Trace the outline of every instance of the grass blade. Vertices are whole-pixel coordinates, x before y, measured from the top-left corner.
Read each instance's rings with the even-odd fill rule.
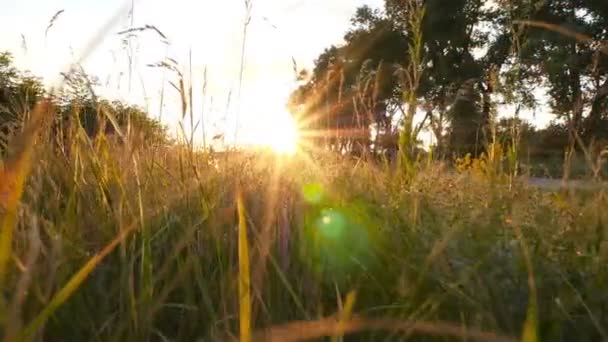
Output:
[[[343,307],[340,313],[336,333],[332,339],[333,342],[342,341],[344,333],[344,328],[348,321],[350,320],[356,299],[356,292],[357,291],[353,290],[348,293]]]
[[[0,290],[4,288],[4,282],[9,259],[12,253],[12,248],[13,232],[16,221],[18,205],[22,195],[26,179],[31,169],[31,161],[34,149],[35,141],[44,123],[43,120],[51,104],[47,101],[41,101],[36,105],[31,119],[23,131],[15,140],[12,144],[8,156],[4,162],[4,169],[0,169],[0,211],[3,215],[2,222],[2,227],[0,233]]]
[[[239,311],[240,333],[240,342],[251,342],[251,302],[250,279],[249,246],[247,234],[247,225],[242,194],[239,190],[237,197],[238,219],[238,232],[239,284]]]

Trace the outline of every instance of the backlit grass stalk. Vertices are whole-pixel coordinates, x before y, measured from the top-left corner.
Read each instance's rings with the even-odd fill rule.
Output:
[[[251,300],[250,277],[249,244],[247,234],[247,224],[242,192],[239,188],[237,195],[238,225],[238,256],[239,272],[238,276],[239,280],[239,311],[240,333],[240,342],[251,342]]]
[[[252,0],[244,0],[245,10],[245,17],[243,25],[242,40],[241,49],[240,64],[238,84],[238,95],[237,108],[235,116],[235,122],[234,143],[236,147],[238,136],[238,129],[241,103],[242,101],[242,88],[243,78],[245,66],[245,59],[246,47],[247,39],[248,27],[251,21]]]
[[[194,135],[196,127],[195,128],[194,117],[193,94],[193,83],[192,56],[192,48],[189,51],[189,74],[188,97],[189,104],[190,126],[190,137],[189,142],[190,140],[191,158],[194,147]]]
[[[526,320],[525,320],[522,332],[522,342],[536,342],[539,340],[538,333],[538,297],[535,283],[533,266],[530,253],[521,229],[519,225],[515,224],[514,227],[516,237],[519,242],[522,254],[525,261],[528,274],[528,285],[529,291],[528,306],[526,314]]]
[[[339,314],[339,319],[336,331],[336,333],[332,339],[333,342],[343,341],[344,329],[352,315],[353,310],[356,299],[356,291],[354,290],[348,293],[345,302],[344,306],[341,310]]]
[[[39,234],[38,219],[34,214],[30,221],[31,224],[29,230],[29,248],[26,257],[25,269],[19,278],[16,288],[16,293],[11,306],[11,312],[8,319],[7,332],[4,341],[9,342],[13,340],[21,328],[22,326],[22,319],[23,305],[27,297],[36,266],[36,262],[41,251],[42,245]]]
[[[201,102],[202,100],[201,109],[201,119],[200,117],[202,136],[202,145],[204,150],[206,150],[207,146],[206,132],[205,117],[205,112],[207,92],[208,80],[207,71],[207,67],[205,66],[203,73],[202,95]]]
[[[306,341],[332,335],[339,325],[345,334],[350,334],[364,331],[381,330],[404,333],[441,337],[452,337],[467,341],[515,342],[515,339],[499,335],[495,333],[471,328],[466,330],[460,326],[444,322],[403,321],[392,319],[369,319],[362,317],[354,317],[346,322],[339,322],[334,316],[314,321],[301,321],[291,322],[281,326],[271,327],[255,333],[254,341],[278,341],[285,342]]]
[[[411,152],[415,146],[417,138],[413,135],[414,131],[413,126],[414,117],[417,111],[418,105],[417,93],[422,74],[422,64],[423,42],[422,24],[425,13],[425,7],[416,0],[407,0],[408,15],[407,22],[407,26],[411,36],[411,40],[408,45],[408,66],[402,71],[403,79],[403,100],[408,106],[407,111],[402,119],[403,126],[399,136],[399,150],[401,165],[405,168],[407,173],[410,174],[412,170],[412,163],[410,159]]]
[[[151,235],[145,224],[142,191],[142,185],[140,180],[138,160],[134,154],[133,159],[134,171],[137,188],[138,210],[141,233],[141,287],[144,300],[144,305],[149,305],[154,293],[153,276],[153,266],[151,242]],[[142,322],[144,325],[146,322]]]
[[[36,139],[43,126],[45,116],[51,108],[51,103],[45,100],[37,104],[32,114],[32,117],[21,134],[12,142],[11,149],[7,158],[4,162],[4,169],[0,170],[0,208],[3,212],[2,219],[2,227],[0,233],[0,290],[4,290],[4,283],[9,260],[12,254],[12,249],[13,233],[16,222],[18,206],[20,200],[23,193],[25,182],[30,172],[32,165],[32,160]],[[5,311],[4,302],[4,298],[0,298],[2,306],[0,309],[0,318]]]

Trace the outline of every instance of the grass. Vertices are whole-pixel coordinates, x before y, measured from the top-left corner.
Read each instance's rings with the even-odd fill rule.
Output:
[[[286,158],[263,152],[230,155],[212,163],[212,155],[192,152],[186,145],[157,149],[115,144],[102,135],[89,142],[83,132],[75,135],[69,155],[60,155],[50,147],[39,146],[18,211],[4,288],[3,304],[3,320],[15,324],[10,336],[51,340],[197,340],[256,339],[284,340],[325,335],[348,340],[401,340],[413,337],[488,340],[539,336],[540,340],[607,339],[608,313],[606,214],[607,197],[603,190],[584,194],[544,192],[476,168],[449,173],[439,163],[419,162],[412,177],[374,164],[321,154],[309,159],[297,156]]]
[[[0,237],[0,319],[4,340],[95,341],[290,341],[325,338],[333,341],[474,340],[479,341],[608,340],[608,284],[607,195],[605,190],[549,192],[528,187],[489,161],[460,163],[456,169],[432,159],[408,162],[406,173],[389,166],[318,152],[287,157],[262,151],[217,155],[193,151],[192,138],[168,147],[147,147],[126,135],[89,137],[80,126],[73,129],[65,149],[52,145],[36,120],[13,142],[14,152],[1,164],[0,195],[2,230]],[[179,75],[183,120],[193,98]]]

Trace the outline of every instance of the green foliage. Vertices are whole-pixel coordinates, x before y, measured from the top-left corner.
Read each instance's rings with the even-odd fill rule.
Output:
[[[116,101],[101,100],[95,95],[94,88],[97,84],[96,80],[87,75],[82,68],[74,68],[70,73],[64,74],[65,86],[60,94],[53,96],[55,120],[53,120],[53,141],[59,142],[60,146],[65,145],[70,140],[70,136],[79,125],[91,138],[100,133],[111,135],[120,131],[122,135],[129,133],[140,145],[144,142],[150,146],[167,144],[169,140],[165,127],[155,120],[150,118],[142,109]],[[42,82],[31,75],[19,71],[12,64],[12,56],[8,53],[1,53],[0,61],[0,152],[4,152],[13,135],[21,130],[35,104],[42,99],[51,96],[45,92]]]
[[[543,80],[549,88],[552,109],[557,116],[566,118],[571,130],[586,138],[587,142],[601,132],[602,123],[607,120],[605,107],[608,96],[608,84],[605,77],[608,70],[608,56],[602,44],[608,37],[605,27],[608,22],[608,11],[602,1],[592,0],[570,1],[540,1],[514,1],[513,7],[520,12],[527,11],[527,22],[520,24],[525,27],[522,33],[517,62],[526,72],[525,77],[536,81]]]
[[[400,105],[399,80],[398,76],[405,54],[401,47],[407,45],[406,35],[398,30],[394,23],[381,13],[362,6],[351,20],[352,26],[344,37],[346,42],[345,46],[328,48],[317,58],[310,80],[293,93],[290,100],[290,106],[299,120],[305,123],[308,129],[319,130],[334,130],[335,134],[329,133],[330,143],[333,149],[339,150],[344,147],[350,150],[355,150],[362,146],[366,148],[370,143],[370,125],[375,125],[377,132],[374,142],[378,149],[396,147],[396,141],[390,142],[390,138],[395,135],[393,118],[396,107]],[[353,135],[348,133],[349,129],[359,130]]]
[[[337,131],[355,128],[364,132],[364,138],[337,134],[321,141],[340,151],[349,150],[354,139],[364,151],[371,148],[376,152],[394,148],[398,129],[409,126],[405,122],[411,111],[425,112],[425,120],[413,132],[427,127],[436,137],[435,156],[441,156],[473,154],[479,156],[495,138],[498,103],[516,106],[516,113],[523,109],[534,109],[538,103],[535,93],[539,85],[547,86],[552,112],[567,125],[569,132],[563,147],[581,149],[580,144],[605,144],[608,138],[608,78],[608,51],[603,44],[608,38],[605,28],[608,21],[608,13],[602,1],[592,0],[568,1],[536,1],[502,0],[493,7],[480,0],[427,0],[419,3],[425,7],[421,34],[422,54],[416,74],[420,76],[414,97],[402,97],[412,79],[411,58],[415,33],[410,25],[412,12],[411,1],[386,0],[382,11],[364,6],[358,9],[345,36],[345,45],[328,48],[317,59],[310,79],[291,95],[292,111],[303,120],[305,128]],[[537,151],[544,150],[543,142],[537,140],[540,145],[531,148]],[[366,139],[373,130],[374,141]],[[414,103],[414,108],[406,110],[408,103]],[[542,135],[551,136],[551,128]]]
[[[346,102],[352,102],[356,106],[341,107],[342,127],[349,125],[367,129],[371,124],[375,124],[377,140],[373,143],[376,148],[384,137],[391,139],[399,128],[395,123],[395,115],[406,118],[411,116],[419,105],[423,105],[426,109],[431,128],[441,143],[447,133],[456,150],[473,151],[472,145],[481,147],[481,140],[471,139],[486,123],[490,108],[486,103],[482,107],[480,93],[486,90],[483,71],[489,62],[473,56],[473,51],[483,46],[488,37],[476,27],[489,19],[491,12],[483,9],[479,1],[453,1],[448,3],[439,1],[424,2],[425,10],[421,22],[421,32],[416,34],[416,28],[410,25],[413,19],[409,2],[397,2],[387,1],[384,13],[367,7],[360,7],[351,21],[351,27],[345,36],[346,45],[326,50],[316,61],[312,79],[292,95],[292,105],[305,107],[304,112],[322,119],[326,115],[322,105],[330,107],[345,96]],[[372,89],[372,104],[380,104],[379,110],[370,110],[378,106],[356,105],[359,99],[368,99],[366,89]],[[335,78],[334,87],[328,86],[323,81],[331,72],[342,75]],[[348,89],[353,88],[352,83],[356,85],[355,101],[350,101]],[[349,64],[349,68],[330,71],[330,66]],[[414,53],[416,39],[420,40],[420,55]],[[412,97],[406,101],[403,94],[413,88]],[[333,127],[331,119],[321,123],[321,127]],[[375,68],[374,82],[370,88],[370,71]],[[407,114],[403,106],[415,99]],[[361,116],[360,108],[368,109],[369,114]],[[419,132],[422,127],[416,127],[411,133]],[[346,69],[345,83],[341,78]],[[446,130],[451,122],[451,130]],[[365,120],[366,116],[373,120]]]
[[[13,60],[11,54],[4,52],[0,54],[0,154],[3,154],[6,149],[8,143],[15,131],[19,130],[23,124],[29,117],[31,110],[36,102],[40,99],[44,92],[42,84],[34,77],[26,73],[22,73],[13,66]]]

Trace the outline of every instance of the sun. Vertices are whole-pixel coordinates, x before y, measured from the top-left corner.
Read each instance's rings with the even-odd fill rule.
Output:
[[[284,111],[276,111],[270,115],[264,120],[256,125],[257,126],[252,134],[252,144],[259,146],[269,148],[274,152],[281,155],[294,155],[297,151],[299,143],[299,134],[296,122],[288,112]]]
[[[296,153],[298,145],[299,137],[297,126],[293,119],[289,114],[285,113],[277,117],[277,121],[271,131],[268,135],[267,144],[271,149],[277,153],[282,154],[292,155]]]

